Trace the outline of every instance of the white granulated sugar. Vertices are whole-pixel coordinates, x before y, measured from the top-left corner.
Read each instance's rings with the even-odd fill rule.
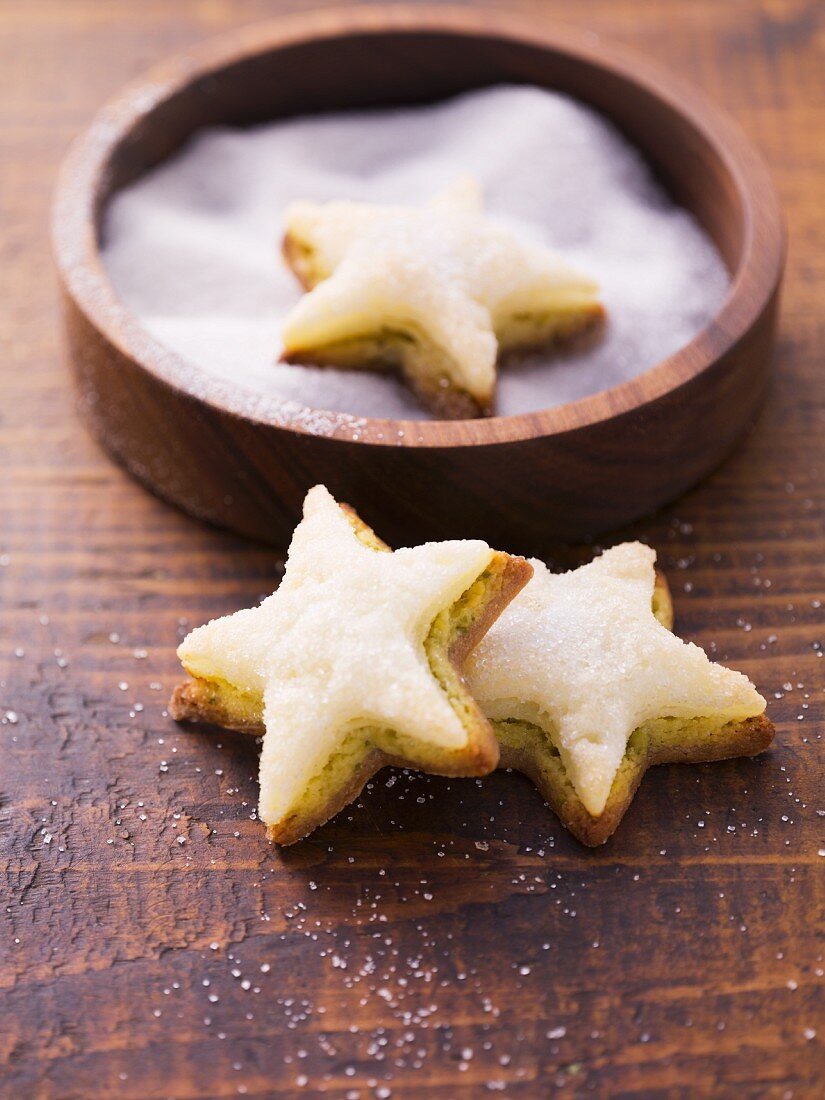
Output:
[[[276,396],[314,408],[363,416],[423,418],[428,415],[397,379],[367,372],[347,372],[278,363],[282,320],[302,293],[279,252],[282,210],[295,199],[422,203],[462,173],[474,175],[483,185],[488,213],[510,222],[525,236],[560,250],[568,260],[599,280],[611,323],[593,346],[545,351],[507,360],[500,371],[496,413],[508,415],[560,404],[607,388],[643,372],[685,344],[709,321],[724,299],[729,279],[718,253],[690,215],[667,199],[638,153],[601,116],[563,96],[535,88],[505,86],[472,92],[437,105],[410,109],[297,119],[246,129],[209,129],[198,134],[179,154],[113,199],[105,222],[104,261],[118,293],[159,341],[191,363],[255,396]]]

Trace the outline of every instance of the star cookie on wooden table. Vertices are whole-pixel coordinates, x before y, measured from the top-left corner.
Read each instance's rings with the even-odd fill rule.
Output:
[[[744,675],[711,662],[702,649],[671,634],[672,608],[665,580],[656,577],[654,551],[638,542],[612,548],[580,569],[556,576],[535,560],[533,578],[468,658],[465,672],[470,689],[492,722],[501,748],[501,766],[525,771],[571,833],[588,846],[603,843],[618,826],[647,767],[656,763],[709,761],[759,753],[772,741],[773,724],[764,717],[765,701]]]
[[[336,503],[325,487],[317,486],[306,497],[303,517],[294,534],[280,588],[258,606],[211,622],[193,631],[178,648],[179,657],[193,679],[176,688],[170,707],[173,718],[208,722],[252,732],[265,725],[260,771],[260,816],[273,840],[286,845],[306,835],[356,797],[369,777],[388,762],[447,775],[484,775],[498,763],[498,746],[489,724],[466,689],[459,670],[465,657],[533,572],[527,561],[494,551],[478,540],[441,542],[391,552],[352,511]]]
[[[283,332],[285,360],[357,369],[397,369],[426,405],[445,417],[472,417],[492,410],[498,351],[537,346],[578,333],[603,315],[596,285],[547,248],[521,239],[509,228],[483,216],[480,187],[471,177],[464,177],[421,208],[339,201],[322,204],[299,201],[288,208],[285,218],[284,257],[308,292],[287,317]]]

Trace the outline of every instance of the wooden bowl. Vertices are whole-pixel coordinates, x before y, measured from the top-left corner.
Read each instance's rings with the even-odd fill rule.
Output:
[[[777,198],[764,165],[736,125],[691,89],[643,59],[583,34],[489,10],[388,6],[300,14],[249,28],[195,48],[156,69],[105,107],[71,149],[61,172],[55,206],[54,231],[70,358],[87,418],[107,449],[153,490],[199,517],[284,548],[308,487],[323,481],[338,498],[351,501],[388,542],[399,544],[445,537],[481,537],[507,550],[541,553],[554,543],[590,536],[648,513],[694,484],[723,458],[752,422],[766,386],[785,240]],[[303,414],[292,405],[236,390],[158,344],[116,296],[99,258],[101,213],[109,196],[175,152],[196,129],[215,124],[243,124],[326,110],[426,102],[497,82],[529,83],[567,92],[604,113],[640,148],[674,198],[691,211],[716,242],[733,277],[729,294],[713,322],[682,350],[628,383],[563,406],[518,416],[464,421],[398,421]]]

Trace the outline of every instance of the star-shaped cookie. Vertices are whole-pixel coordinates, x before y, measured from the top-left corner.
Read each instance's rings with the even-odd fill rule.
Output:
[[[213,722],[233,728],[257,729],[262,719],[265,729],[260,768],[260,815],[272,839],[284,844],[300,839],[358,795],[367,779],[386,762],[451,775],[484,775],[497,765],[499,751],[489,724],[464,686],[459,668],[465,657],[533,572],[526,561],[496,552],[479,540],[436,543],[390,552],[353,513],[336,503],[324,486],[315,486],[305,499],[303,519],[294,532],[282,585],[259,606],[211,622],[193,631],[178,648],[180,659],[193,678],[176,689],[170,706],[173,718]]]
[[[765,702],[745,676],[711,662],[701,649],[671,634],[672,610],[664,579],[656,582],[654,551],[638,542],[616,546],[583,567],[562,575],[551,574],[543,564],[535,560],[533,578],[470,656],[464,670],[471,691],[492,722],[501,748],[501,765],[526,772],[565,825],[585,845],[603,844],[619,824],[647,767],[655,763],[716,760],[761,752],[771,741],[774,727],[764,716]]]
[[[603,315],[596,284],[545,247],[520,239],[510,228],[483,216],[480,187],[471,177],[464,177],[421,208],[339,201],[322,204],[298,201],[286,210],[283,254],[307,292],[288,316],[283,329],[284,359],[353,369],[397,369],[429,408],[445,417],[471,417],[492,411],[498,351],[543,344],[579,332]]]

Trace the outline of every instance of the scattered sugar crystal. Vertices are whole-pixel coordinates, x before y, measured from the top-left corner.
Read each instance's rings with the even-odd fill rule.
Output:
[[[497,412],[507,415],[568,402],[621,382],[645,370],[690,341],[715,313],[727,292],[728,277],[717,252],[690,216],[664,196],[637,152],[602,117],[566,97],[536,88],[503,86],[476,91],[430,107],[288,120],[243,130],[223,128],[202,131],[175,157],[114,198],[105,221],[104,259],[116,289],[154,337],[189,363],[189,385],[198,392],[223,383],[248,411],[275,418],[286,413],[278,398],[291,403],[292,414],[309,405],[307,430],[325,432],[341,426],[340,415],[422,418],[427,414],[395,378],[374,373],[325,370],[279,363],[281,321],[301,295],[297,282],[278,255],[277,241],[285,205],[299,197],[323,201],[339,198],[420,204],[464,171],[476,176],[484,187],[488,213],[508,221],[526,237],[559,249],[570,261],[599,280],[611,321],[603,337],[589,347],[526,356],[505,365],[500,376]],[[354,438],[362,425],[351,422]]]

